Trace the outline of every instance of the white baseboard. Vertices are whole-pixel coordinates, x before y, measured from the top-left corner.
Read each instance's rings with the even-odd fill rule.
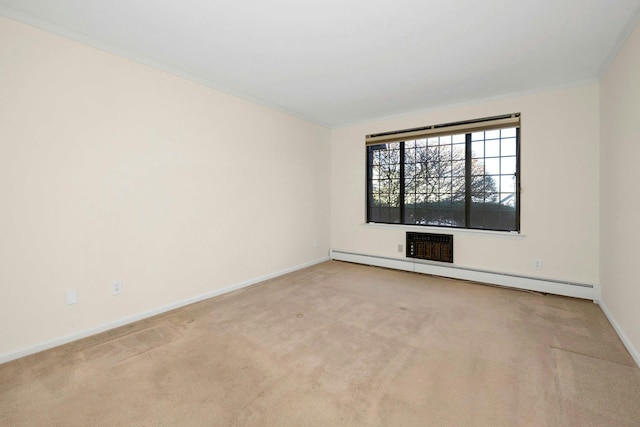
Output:
[[[478,282],[559,295],[592,300],[596,302],[600,300],[600,286],[596,284],[588,284],[523,276],[496,272],[442,265],[424,261],[420,261],[408,258],[404,259],[391,258],[347,252],[331,249],[330,254],[331,259],[369,265],[433,275]]]
[[[200,295],[183,300],[148,311],[120,319],[88,329],[54,339],[32,346],[8,353],[0,355],[0,364],[59,346],[122,326],[160,314],[198,302],[224,294],[295,271],[328,261],[330,257],[326,257],[272,273]]]
[[[612,314],[606,306],[602,301],[598,302],[598,303],[607,318],[636,363],[637,366],[640,367],[640,353],[633,344],[628,338]]]

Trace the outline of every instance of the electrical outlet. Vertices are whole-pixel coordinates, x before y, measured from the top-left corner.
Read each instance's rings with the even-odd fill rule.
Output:
[[[77,290],[73,289],[71,289],[65,291],[65,301],[67,305],[76,304],[78,301],[78,294]]]
[[[111,293],[113,296],[120,295],[123,291],[123,287],[121,282],[117,281],[118,282],[113,282],[111,288]]]
[[[403,251],[403,246],[402,244],[398,244],[397,248],[398,252],[402,253]]]
[[[537,270],[542,270],[543,264],[542,260],[540,259],[535,259],[534,262],[534,269]]]

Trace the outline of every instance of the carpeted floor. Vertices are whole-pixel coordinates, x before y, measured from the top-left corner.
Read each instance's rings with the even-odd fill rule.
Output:
[[[0,366],[0,425],[15,426],[244,426],[519,426],[640,426],[640,372],[598,306],[590,301],[538,294],[332,261],[99,335]]]

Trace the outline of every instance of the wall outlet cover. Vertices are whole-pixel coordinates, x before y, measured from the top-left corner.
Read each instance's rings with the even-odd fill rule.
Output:
[[[117,281],[112,283],[111,292],[113,296],[122,294],[123,290],[123,287],[121,282]]]
[[[73,289],[71,289],[65,291],[65,301],[67,305],[76,304],[78,301],[78,294],[77,290]]]

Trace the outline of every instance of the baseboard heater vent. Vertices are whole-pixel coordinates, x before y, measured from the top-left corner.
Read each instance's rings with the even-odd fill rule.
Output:
[[[523,289],[539,292],[600,301],[600,285],[534,277],[468,268],[443,263],[427,262],[418,259],[400,258],[394,258],[372,255],[349,252],[331,249],[330,254],[330,259],[405,271],[440,276],[483,283],[493,284],[518,289]]]
[[[453,263],[453,235],[445,234],[424,233],[412,232],[406,232],[406,257],[434,261]]]

